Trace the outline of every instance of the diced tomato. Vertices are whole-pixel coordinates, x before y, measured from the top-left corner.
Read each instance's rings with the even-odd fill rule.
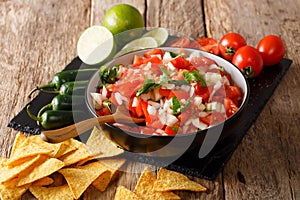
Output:
[[[224,114],[223,114],[219,112],[214,112],[204,117],[201,117],[199,118],[201,122],[202,122],[208,125],[213,125],[218,124],[224,121],[225,119],[225,118]]]
[[[220,71],[220,75],[222,76],[226,76],[227,80],[228,78],[229,83],[232,83],[232,79],[230,74],[228,73],[223,72],[225,71]]]
[[[152,73],[158,76],[162,75],[163,73],[161,70],[160,66],[162,65],[158,63],[152,63],[150,70]]]
[[[169,99],[170,99],[175,96],[176,96],[178,100],[184,99],[187,100],[190,96],[191,95],[187,92],[179,90],[172,90],[169,95],[168,98]]]
[[[210,91],[214,90],[213,89],[213,86],[205,87],[203,86],[199,83],[198,83],[194,86],[195,90],[195,94],[201,97],[202,97],[202,101],[204,102],[208,102],[210,95]]]
[[[167,89],[162,89],[160,86],[159,90],[159,94],[164,97],[169,97],[171,90]]]
[[[159,119],[157,120],[152,120],[152,122],[150,126],[151,127],[155,129],[163,129],[164,126]]]
[[[137,98],[138,102],[136,108],[136,113],[138,117],[140,117],[144,116],[144,113],[142,107],[142,102],[141,104],[142,100],[139,98]]]
[[[191,63],[187,60],[181,56],[178,56],[169,61],[173,64],[173,65],[175,68],[180,69],[189,69],[191,65]]]
[[[188,109],[184,111],[177,117],[181,124],[185,124],[185,122],[191,118],[191,114],[190,109]]]
[[[162,49],[155,48],[157,49],[153,49],[144,53],[144,57],[147,58],[149,58],[154,55],[160,55],[162,59],[164,53],[163,53]]]
[[[204,117],[201,117],[199,118],[201,122],[206,123],[204,124],[210,125],[212,120],[211,121],[211,117],[212,119],[211,114],[208,115]]]
[[[158,57],[156,56],[152,56],[154,57],[144,58],[143,60],[143,64],[147,64],[149,62],[155,64],[162,64],[162,60]]]
[[[101,116],[110,115],[111,113],[108,107],[104,107],[98,110],[96,110],[97,115]]]
[[[242,97],[242,93],[240,89],[237,85],[229,86],[231,85],[225,85],[225,87],[226,97],[230,98],[234,103],[234,104],[239,105],[239,102]]]
[[[197,57],[193,57],[190,61],[191,64],[200,71],[203,72],[207,72],[209,69],[210,65],[215,64],[216,64],[215,61],[212,60],[204,56],[201,56]]]
[[[168,135],[176,135],[177,131],[174,130],[178,129],[178,127],[174,128],[175,127],[166,126],[165,130],[163,131]]]
[[[226,112],[226,116],[229,117],[233,115],[238,109],[237,105],[229,98],[225,98],[224,101],[224,105]]]
[[[147,108],[148,106],[148,102],[142,101],[141,102],[141,107],[145,117],[145,122],[148,127],[151,123],[152,122],[151,117],[148,112]]]
[[[143,80],[141,79],[134,79],[126,82],[115,84],[115,86],[114,90],[119,92],[121,95],[129,98],[129,97],[133,96],[137,89],[139,89],[143,83]]]
[[[133,65],[135,67],[139,66],[144,63],[143,62],[144,59],[136,55],[134,56]]]

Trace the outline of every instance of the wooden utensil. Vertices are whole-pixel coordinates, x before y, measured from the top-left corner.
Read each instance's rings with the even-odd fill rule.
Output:
[[[130,116],[127,109],[127,113],[128,113],[126,116],[126,109],[123,107],[119,106],[114,114],[87,119],[74,124],[69,126],[58,129],[52,130],[42,131],[41,135],[40,135],[43,140],[49,142],[56,143],[64,141],[68,139],[73,138],[89,130],[95,126],[100,125],[106,123],[120,122],[121,123],[140,123],[145,122],[145,118],[134,118]]]

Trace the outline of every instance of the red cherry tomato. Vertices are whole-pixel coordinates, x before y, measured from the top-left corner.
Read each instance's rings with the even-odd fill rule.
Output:
[[[231,61],[234,55],[238,49],[246,45],[247,44],[246,41],[243,36],[239,35],[241,34],[236,33],[232,32],[234,33],[229,33],[224,35],[219,42],[219,49],[222,56],[224,58],[227,60]]]
[[[178,38],[174,40],[173,40],[169,43],[165,46],[174,47],[183,47],[181,48],[189,47],[190,43],[190,39],[187,37],[182,37]]]
[[[271,66],[277,64],[282,59],[285,54],[285,48],[283,40],[279,37],[275,35],[268,35],[260,40],[257,47],[258,51],[261,53],[263,60],[265,66]]]
[[[239,48],[233,57],[232,62],[235,65],[240,69],[247,79],[248,78],[253,78],[258,76],[261,72],[263,68],[263,61],[262,57],[257,49],[251,46],[246,46]]]
[[[214,54],[217,55],[219,54],[219,50],[217,41],[213,38],[200,38],[196,40],[189,46],[192,48],[200,49]]]

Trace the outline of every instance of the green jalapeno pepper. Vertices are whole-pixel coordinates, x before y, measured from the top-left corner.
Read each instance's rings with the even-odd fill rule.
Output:
[[[39,116],[43,115],[41,114],[48,110],[70,110],[74,109],[77,110],[77,108],[83,105],[85,100],[84,96],[74,95],[57,95],[52,99],[51,103],[48,104],[41,108],[38,114],[38,116]]]
[[[92,69],[88,69],[72,70],[66,70],[55,74],[52,80],[49,84],[38,86],[31,91],[28,96],[30,98],[33,93],[38,90],[46,89],[47,88],[51,88],[55,90],[59,90],[64,83],[73,81],[78,80],[87,80],[99,69],[93,68]]]
[[[29,109],[29,106],[27,106],[27,113],[29,116],[29,117],[38,122],[38,124],[42,126],[42,128],[47,130],[50,129],[55,129],[70,125],[74,123],[74,116],[82,116],[86,115],[82,112],[80,111],[76,111],[56,110],[47,110],[40,115],[41,116],[36,116],[31,113]]]
[[[42,89],[40,91],[42,92],[55,94],[66,95],[84,95],[86,87],[88,83],[88,81],[84,80],[86,81],[77,81],[67,82],[61,85],[60,89],[58,90],[51,91]]]

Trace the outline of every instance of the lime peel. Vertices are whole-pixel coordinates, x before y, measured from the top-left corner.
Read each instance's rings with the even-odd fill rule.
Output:
[[[98,64],[106,60],[107,59],[114,53],[115,47],[113,36],[113,35],[106,27],[98,25],[94,25],[86,29],[81,35],[77,43],[77,53],[79,57],[85,64],[92,65]]]
[[[141,37],[150,37],[154,38],[157,42],[158,46],[161,46],[162,45],[167,41],[168,37],[169,33],[168,35],[168,30],[166,28],[160,27],[158,28],[156,28],[149,31],[142,35],[144,36]]]

